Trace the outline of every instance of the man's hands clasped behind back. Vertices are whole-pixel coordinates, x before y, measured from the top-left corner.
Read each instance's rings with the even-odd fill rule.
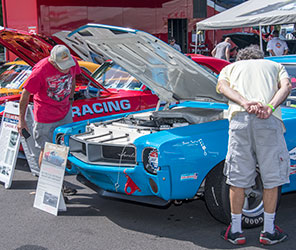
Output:
[[[263,105],[262,103],[258,102],[248,102],[243,105],[243,106],[248,113],[251,114],[255,114],[258,118],[262,119],[266,119],[270,117],[271,116],[273,111],[271,107],[267,105]]]

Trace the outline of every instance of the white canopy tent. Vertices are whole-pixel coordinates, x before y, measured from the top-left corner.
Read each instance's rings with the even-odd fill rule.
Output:
[[[259,26],[260,34],[260,46],[262,50],[262,39],[261,28],[262,26],[273,25],[296,23],[296,0],[250,0],[243,3],[218,14],[204,20],[196,24],[197,31],[209,30],[226,29],[236,28],[243,27],[248,27]]]

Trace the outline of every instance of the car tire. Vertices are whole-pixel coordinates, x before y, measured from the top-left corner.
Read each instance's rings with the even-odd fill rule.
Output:
[[[209,211],[214,218],[223,223],[228,224],[230,223],[231,219],[229,196],[229,185],[226,184],[226,178],[223,173],[224,161],[219,163],[215,168],[211,170],[206,179],[205,188],[205,199],[206,205]],[[256,180],[256,184],[251,188],[245,191],[246,195],[245,201],[242,214],[242,228],[252,228],[260,226],[263,224],[263,219],[264,211],[262,199],[263,193],[263,185],[260,176],[259,171]],[[278,190],[278,195],[277,208],[279,207],[281,195],[281,186]]]

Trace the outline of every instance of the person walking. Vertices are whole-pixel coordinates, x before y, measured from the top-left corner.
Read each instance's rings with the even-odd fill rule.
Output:
[[[68,48],[63,45],[55,45],[51,51],[50,56],[41,60],[33,67],[32,72],[24,85],[24,86],[20,100],[19,109],[20,112],[19,117],[18,130],[21,135],[23,135],[24,131],[23,129],[28,130],[28,128],[25,120],[25,116],[29,100],[31,93],[33,96],[33,100],[34,110],[33,108],[34,118],[33,137],[35,142],[35,146],[41,150],[40,153],[38,162],[41,167],[44,150],[45,142],[52,142],[53,132],[56,127],[72,122],[72,112],[71,105],[74,99],[74,94],[76,81],[75,79],[76,75],[80,74],[81,70],[76,59],[72,57]],[[74,194],[78,191],[67,188],[66,192]]]
[[[224,173],[227,178],[226,183],[230,185],[229,198],[230,196],[231,218],[231,223],[226,230],[221,233],[222,238],[234,244],[244,244],[246,239],[241,226],[243,204],[245,195],[244,190],[255,185],[256,171],[258,166],[260,173],[263,184],[264,222],[262,231],[259,238],[261,244],[274,244],[285,240],[288,236],[280,228],[274,225],[275,216],[278,196],[278,187],[289,182],[289,171],[290,159],[285,140],[283,135],[284,127],[281,116],[281,110],[279,106],[286,98],[289,94],[291,90],[291,83],[287,72],[281,64],[268,60],[263,59],[265,54],[258,47],[253,45],[239,51],[235,63],[229,65],[222,69],[218,79],[217,92],[221,93],[229,99],[229,137],[228,150],[225,162]]]
[[[273,33],[273,37],[267,44],[267,51],[269,52],[270,56],[278,56],[287,55],[288,53],[288,47],[286,42],[279,38],[279,32],[278,30],[274,30]]]
[[[215,48],[211,51],[212,56],[217,58],[222,59],[229,61],[230,61],[230,59],[231,39],[230,37],[226,37],[225,40],[217,44]]]

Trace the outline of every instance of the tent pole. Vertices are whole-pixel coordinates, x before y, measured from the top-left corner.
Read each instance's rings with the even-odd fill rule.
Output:
[[[263,52],[263,48],[262,37],[262,31],[261,27],[262,29],[261,25],[259,25],[260,39],[260,48]]]
[[[196,28],[195,40],[194,53],[197,54],[197,45],[198,33]]]

